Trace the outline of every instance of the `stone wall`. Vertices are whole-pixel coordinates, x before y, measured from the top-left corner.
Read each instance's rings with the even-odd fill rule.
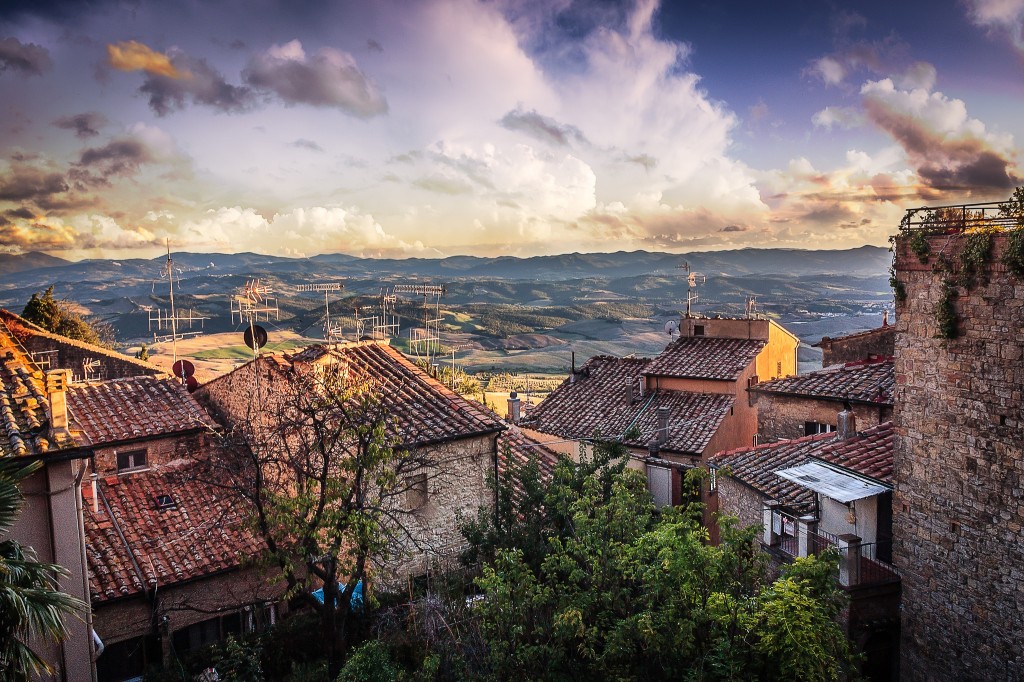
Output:
[[[871,356],[892,357],[894,353],[896,329],[894,325],[889,325],[864,332],[837,338],[823,337],[817,345],[823,352],[822,365],[826,367],[837,364],[864,360]]]
[[[26,350],[42,360],[49,358],[49,369],[71,369],[75,381],[85,379],[83,365],[87,361],[98,361],[99,365],[93,371],[92,378],[103,379],[125,378],[139,376],[156,376],[166,374],[163,370],[148,363],[120,353],[56,335],[34,332],[21,339]]]
[[[114,475],[118,474],[117,463],[117,455],[119,451],[123,454],[130,451],[146,450],[147,464],[143,470],[169,464],[176,461],[193,460],[207,448],[207,435],[203,432],[194,433],[176,434],[167,437],[141,440],[125,443],[121,443],[111,447],[102,447],[94,448],[96,473],[102,476]]]
[[[942,276],[931,269],[939,252],[955,265],[966,236],[931,237],[932,261],[923,264],[909,251],[906,237],[897,242],[897,275],[908,293],[905,302],[897,303],[895,426],[894,560],[903,576],[902,674],[906,680],[1024,679],[1024,441],[1021,437],[1024,397],[1024,282],[1009,273],[1000,261],[1006,237],[998,237],[985,269],[989,281],[967,292],[960,288],[953,302],[959,317],[959,337],[951,340],[937,338],[936,308],[942,293]]]
[[[786,439],[800,438],[805,435],[805,422],[811,421],[836,426],[839,412],[843,409],[843,401],[834,401],[804,397],[789,396],[764,392],[752,391],[751,395],[756,397],[759,442],[768,443]],[[892,407],[888,405],[876,405],[854,404],[852,408],[857,421],[857,430],[861,431],[889,420],[892,415]]]
[[[746,485],[720,472],[716,477],[718,508],[720,514],[737,517],[739,521],[739,527],[744,528],[752,525],[762,527],[763,523],[763,516],[762,512],[765,501],[761,495]],[[759,532],[758,538],[762,537]]]

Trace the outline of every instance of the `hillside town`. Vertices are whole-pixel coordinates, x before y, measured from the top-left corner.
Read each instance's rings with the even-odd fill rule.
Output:
[[[469,616],[493,599],[494,567],[465,559],[474,520],[528,518],[544,489],[568,474],[561,467],[598,460],[611,442],[622,474],[642,480],[655,515],[689,509],[707,547],[731,546],[737,527],[751,530],[745,541],[775,577],[822,556],[841,604],[835,620],[853,655],[791,679],[1003,680],[1024,679],[1024,456],[1020,436],[1024,318],[1020,228],[984,219],[983,208],[910,212],[893,244],[896,317],[867,332],[821,340],[822,369],[797,373],[797,337],[763,313],[731,318],[684,313],[657,357],[594,356],[581,362],[558,388],[535,407],[510,394],[505,418],[452,390],[383,339],[332,342],[291,353],[265,352],[216,379],[192,384],[138,359],[50,332],[11,311],[0,311],[0,363],[4,461],[33,466],[19,483],[24,507],[5,534],[59,569],[59,590],[81,601],[81,609],[64,614],[63,637],[33,635],[25,644],[43,661],[38,679],[111,682],[146,679],[247,679],[202,653],[281,630],[308,614],[343,645],[374,641],[369,604],[402,603],[414,611],[460,579]],[[102,360],[105,377],[84,376],[82,367]],[[437,668],[426,679],[463,679]],[[359,659],[340,648],[330,660]],[[529,559],[530,546],[510,547]],[[599,558],[587,571],[606,572]]]

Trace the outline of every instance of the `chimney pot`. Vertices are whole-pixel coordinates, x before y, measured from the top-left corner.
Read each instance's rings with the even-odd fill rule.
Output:
[[[838,414],[838,427],[837,427],[839,438],[843,440],[856,436],[857,432],[856,425],[856,419],[854,414],[850,409],[845,409]]]
[[[627,380],[625,394],[626,404],[631,405],[635,402],[636,396],[635,398],[634,384],[633,379]]]
[[[63,434],[68,434],[68,417],[66,392],[71,379],[71,371],[66,369],[59,369],[45,372],[45,385],[47,401],[49,405],[50,419],[50,435]]]
[[[670,409],[666,406],[662,406],[657,409],[658,427],[658,432],[657,436],[659,443],[665,443],[668,438],[668,427],[669,415]]]
[[[521,402],[516,391],[511,391],[508,401],[507,419],[514,424],[518,424],[521,418]]]

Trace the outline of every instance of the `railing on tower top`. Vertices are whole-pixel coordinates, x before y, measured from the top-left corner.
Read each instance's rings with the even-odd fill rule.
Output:
[[[984,228],[1012,229],[1024,226],[1024,205],[1011,199],[1007,202],[988,202],[938,206],[921,207],[908,209],[900,225],[901,231],[913,231],[922,230],[938,233],[955,233]]]

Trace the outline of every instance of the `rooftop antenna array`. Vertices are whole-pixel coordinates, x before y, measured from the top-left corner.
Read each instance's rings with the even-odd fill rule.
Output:
[[[446,293],[446,287],[442,285],[398,284],[393,287],[394,294],[404,293],[423,296],[422,313],[422,327],[418,329],[410,329],[410,348],[417,357],[426,361],[428,368],[431,364],[432,357],[436,357],[440,352],[440,324],[441,320],[440,307],[440,300]]]
[[[677,269],[684,269],[687,273],[687,280],[688,286],[686,312],[686,318],[690,318],[692,311],[692,304],[698,301],[697,287],[698,283],[705,283],[706,279],[705,275],[691,270],[688,262],[684,260],[683,264],[677,266]]]
[[[341,323],[332,324],[330,316],[329,301],[329,294],[333,291],[340,291],[344,289],[344,284],[340,282],[323,282],[298,285],[295,291],[302,292],[323,292],[325,301],[324,334],[324,339],[329,343],[341,340],[343,335]]]
[[[451,354],[451,373],[450,371],[451,388],[454,392],[456,389],[456,368],[457,370],[455,352],[471,347],[471,344],[455,344],[448,347]]]
[[[373,308],[361,307],[356,306],[355,311],[356,339],[362,339],[369,338],[375,340],[387,339],[399,336],[399,322],[396,310],[397,296],[388,288],[382,288],[380,294],[377,314],[365,314]]]
[[[231,301],[231,317],[232,324],[240,324],[244,322],[251,325],[263,319],[269,321],[272,315],[274,320],[279,320],[279,309],[276,297],[270,296],[272,289],[268,284],[263,283],[257,278],[247,280],[246,284],[238,290]]]
[[[174,293],[175,285],[180,290],[180,277],[175,278],[175,269],[170,255],[169,240],[166,240],[167,256],[164,268],[169,288],[169,311],[153,306],[140,306],[148,314],[148,330],[153,336],[153,343],[158,343],[170,341],[172,345],[172,362],[176,360],[176,341],[192,336],[196,336],[203,333],[202,329],[204,321],[210,318],[190,308],[184,311],[177,309],[174,300]],[[152,293],[156,293],[156,281],[153,281]],[[192,329],[197,322],[200,329]],[[189,331],[179,331],[187,327]]]
[[[749,319],[758,319],[760,315],[757,310],[756,296],[751,295],[746,298],[745,309],[745,316]]]

